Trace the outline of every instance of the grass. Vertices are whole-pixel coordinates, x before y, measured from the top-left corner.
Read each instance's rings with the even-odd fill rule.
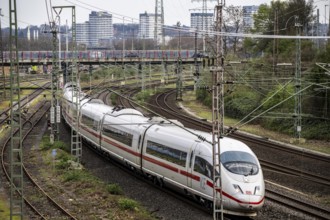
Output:
[[[72,165],[72,156],[67,152],[58,148],[56,157],[53,159],[52,152],[53,146],[49,147],[49,137],[45,136],[42,140],[43,148],[38,151],[42,154],[42,162],[43,160],[45,165],[41,169],[41,177],[46,180],[52,180],[47,183],[49,188],[53,188],[63,197],[69,197],[65,200],[70,200],[72,208],[75,210],[84,210],[83,214],[86,219],[100,219],[100,216],[107,216],[111,219],[135,219],[148,220],[153,218],[138,202],[124,196],[123,190],[118,184],[114,183],[109,184],[102,181],[87,170],[85,169],[74,169]],[[89,208],[94,206],[99,208],[96,216],[95,214],[95,210]],[[55,146],[62,146],[62,144],[55,142]],[[87,203],[83,201],[90,201]],[[82,213],[81,211],[76,212]]]

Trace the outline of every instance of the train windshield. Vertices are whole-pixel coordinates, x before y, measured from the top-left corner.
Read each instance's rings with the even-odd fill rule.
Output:
[[[221,162],[226,169],[231,172],[236,174],[248,176],[249,175],[254,175],[258,174],[259,170],[258,164],[256,158],[252,155],[246,152],[236,151],[228,151],[221,154]]]

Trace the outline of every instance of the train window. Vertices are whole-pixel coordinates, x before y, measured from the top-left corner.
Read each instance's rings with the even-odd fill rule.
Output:
[[[81,120],[81,122],[87,126],[92,128],[92,129],[96,131],[98,130],[98,126],[99,122],[98,120],[93,120],[95,119],[91,118],[90,117],[83,114]]]
[[[86,125],[90,127],[92,127],[94,123],[94,120],[91,118],[83,114],[82,117],[81,122]]]
[[[132,146],[133,136],[133,135],[115,128],[108,126],[103,126],[103,131],[102,133],[106,136],[118,141],[131,147]]]
[[[147,142],[147,147],[146,151],[147,153],[157,157],[168,161],[181,166],[186,166],[186,163],[187,153],[182,151],[165,146],[161,144],[150,141]]]
[[[212,179],[213,179],[213,168],[211,164],[204,159],[198,156],[195,157],[194,171],[195,171]]]
[[[228,151],[221,154],[221,162],[225,168],[229,171],[233,173],[247,176],[248,175],[254,175],[258,174],[259,170],[258,164],[256,158],[252,155],[246,152],[236,151]]]

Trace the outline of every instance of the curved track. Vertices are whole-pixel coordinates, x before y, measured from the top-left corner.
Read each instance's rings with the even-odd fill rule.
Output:
[[[37,217],[39,219],[77,219],[72,215],[58,203],[49,195],[43,189],[35,180],[35,179],[23,163],[24,179],[24,192],[23,197],[24,201],[27,205]],[[38,107],[36,111],[31,114],[22,125],[23,127],[27,124],[31,128],[24,130],[22,140],[23,146],[29,135],[38,124],[39,121],[49,112],[50,106],[50,102],[45,102]],[[10,178],[8,170],[9,169],[8,154],[7,152],[10,145],[10,138],[8,138],[5,143],[1,151],[1,159],[2,167],[8,181],[10,181]],[[40,132],[40,127],[36,129]],[[39,200],[35,201],[36,196]],[[16,158],[17,160],[20,158]]]
[[[28,110],[28,109],[24,107],[32,100],[38,96],[49,87],[50,83],[46,83],[41,87],[37,89],[27,96],[23,97],[21,100],[21,109],[25,109]],[[9,118],[10,110],[11,108],[9,107],[0,112],[0,125],[1,125],[6,122]],[[15,108],[19,104],[15,103],[13,107]]]
[[[193,118],[181,110],[181,108],[176,105],[175,96],[175,90],[170,90],[155,96],[155,108],[162,115],[168,118],[173,118],[177,119],[186,126],[199,130],[212,131],[212,124],[206,121],[207,120]],[[307,170],[303,170],[302,167],[296,168],[282,165],[278,162],[271,162],[268,160],[261,160],[260,161],[263,168],[271,170],[273,172],[279,172],[282,174],[299,177],[311,182],[313,182],[324,185],[326,187],[330,187],[330,177],[326,175],[316,174]],[[283,145],[264,140],[246,135],[242,135],[238,133],[229,135],[234,138],[246,142],[250,145],[252,141],[256,145],[269,149],[272,148],[279,152],[294,155],[299,158],[301,154],[301,149],[289,148]],[[299,206],[301,211],[311,216],[323,219],[326,219],[330,217],[330,210],[317,207],[308,209],[303,208],[313,206],[309,203],[302,204],[305,202],[300,201],[300,205],[296,207],[297,210]],[[305,151],[303,156],[311,160],[314,160],[314,164],[321,162],[325,164],[324,166],[330,165],[329,156],[325,156]],[[276,200],[281,203],[286,199],[292,199],[292,197],[283,195]],[[272,192],[267,190],[267,199],[269,194],[270,196]],[[275,201],[275,196],[271,198]],[[312,209],[314,211],[307,211]]]
[[[186,126],[194,129],[203,130],[209,132],[212,130],[212,124],[203,119],[194,118],[182,111],[182,109],[177,106],[175,98],[175,90],[172,89],[154,96],[151,100],[150,106],[154,111],[167,118],[177,119]],[[272,172],[278,172],[282,174],[299,177],[311,182],[313,182],[324,185],[326,187],[330,187],[330,181],[329,176],[315,174],[311,172],[291,167],[280,165],[276,163],[261,159],[260,161],[263,168]],[[280,152],[288,153],[299,156],[301,153],[301,149],[292,149],[280,144],[273,143],[267,140],[259,139],[261,138],[250,137],[246,135],[234,134],[229,135],[249,144],[252,142],[260,146],[274,149]],[[302,212],[307,214],[308,212],[310,216],[316,217],[324,220],[330,216],[330,210],[320,208],[317,210],[314,208],[307,209],[301,208]],[[313,153],[305,152],[303,156],[313,160],[321,161],[326,164],[330,164],[329,157]],[[290,199],[291,197],[283,195],[275,197],[271,197],[271,191],[267,191],[267,199],[269,194],[271,200],[281,203],[286,199]],[[309,203],[305,203],[304,205],[312,207]],[[302,205],[296,207],[296,209],[304,206]],[[126,107],[132,107],[131,105]],[[293,208],[296,205],[292,205]],[[312,211],[306,211],[313,209]],[[289,204],[294,203],[293,201]],[[301,200],[300,203],[303,203]]]

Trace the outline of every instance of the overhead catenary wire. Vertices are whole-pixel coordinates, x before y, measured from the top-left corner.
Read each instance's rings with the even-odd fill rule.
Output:
[[[204,137],[199,134],[194,132],[191,130],[186,128],[178,123],[175,122],[164,117],[158,113],[144,106],[125,96],[124,96],[116,91],[108,88],[109,91],[114,93],[119,96],[124,98],[132,102],[136,105],[159,117],[160,117],[166,121],[184,130],[197,137],[197,138],[210,144],[212,144],[212,142],[208,140]]]
[[[271,99],[277,94],[281,91],[288,85],[292,82],[293,79],[289,81],[283,86],[269,97],[261,104],[251,112],[248,114],[242,119],[234,125],[234,127],[238,127],[241,122],[242,122],[251,115],[259,109],[266,103]]]
[[[211,36],[217,36],[215,35],[231,37],[252,38],[259,38],[278,39],[330,39],[330,36],[296,36],[278,35],[274,35],[254,34],[234,33],[224,32],[218,33],[220,32],[210,31],[197,30],[194,28],[186,28],[182,27],[180,31],[183,33],[187,33],[192,34],[196,32],[200,34],[208,34]],[[108,12],[109,13],[115,18],[119,19],[120,20],[126,19],[130,24],[132,20],[136,20],[139,21],[139,19],[133,18],[133,17],[120,14],[105,10],[92,5],[87,3],[85,3],[79,0],[74,0],[80,3],[88,6],[91,7],[90,9],[86,7],[68,0],[65,0],[65,1],[87,10],[94,10],[92,8],[96,9]],[[177,31],[177,27],[172,27],[165,25],[161,28],[169,30]],[[114,14],[119,16],[121,17],[114,16],[113,15]]]
[[[228,135],[231,131],[235,131],[241,127],[249,123],[259,117],[263,115],[273,109],[290,99],[296,95],[303,92],[304,91],[311,87],[313,85],[309,85],[307,86],[303,89],[302,89],[296,93],[295,93],[287,98],[283,100],[275,105],[266,110],[255,116],[251,119],[244,123],[238,126],[232,130],[231,130],[227,133]]]

